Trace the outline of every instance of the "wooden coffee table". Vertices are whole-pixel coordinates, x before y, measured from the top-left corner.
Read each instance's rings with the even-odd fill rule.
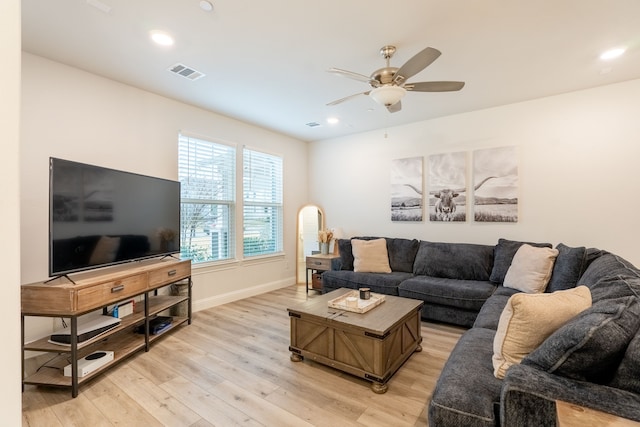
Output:
[[[385,302],[369,311],[361,314],[327,307],[328,301],[352,290],[346,289],[339,289],[329,293],[314,297],[297,306],[287,309],[291,320],[291,344],[289,348],[291,361],[298,362],[305,357],[372,382],[371,389],[376,393],[384,393],[388,390],[387,382],[391,377],[413,353],[421,351],[421,327],[420,314],[423,302],[411,299],[386,295]]]

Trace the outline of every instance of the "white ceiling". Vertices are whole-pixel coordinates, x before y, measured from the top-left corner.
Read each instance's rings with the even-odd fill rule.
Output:
[[[25,51],[307,141],[324,139],[557,94],[627,80],[640,78],[640,0],[385,0],[211,0],[215,10],[206,13],[195,0],[22,0],[22,43]],[[365,95],[335,106],[325,106],[330,101],[367,90],[368,84],[325,72],[332,66],[368,75],[385,64],[378,50],[389,43],[398,47],[390,65],[398,67],[427,45],[439,49],[443,55],[409,81],[458,80],[467,82],[462,91],[443,93],[406,93],[402,111],[392,114]],[[191,81],[166,71],[179,62],[206,74],[202,79]],[[148,37],[151,30],[164,30],[175,37],[175,45],[166,49],[153,44]],[[602,51],[619,45],[629,48],[624,56],[608,64],[597,58]],[[330,126],[325,120],[332,115],[339,118],[341,123]],[[111,8],[106,13],[90,3]],[[310,128],[308,122],[319,122],[321,126]]]

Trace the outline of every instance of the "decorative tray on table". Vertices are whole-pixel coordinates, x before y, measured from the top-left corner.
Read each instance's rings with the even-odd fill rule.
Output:
[[[357,313],[364,313],[369,311],[385,301],[385,295],[371,293],[369,300],[359,299],[359,291],[354,290],[349,292],[348,292],[341,296],[328,301],[328,305],[329,307]]]

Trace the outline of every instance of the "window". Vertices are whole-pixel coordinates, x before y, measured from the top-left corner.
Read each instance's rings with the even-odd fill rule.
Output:
[[[244,148],[243,153],[243,252],[245,257],[277,253],[282,251],[283,243],[283,170],[281,157]]]
[[[234,222],[235,214],[235,188],[236,173],[235,169],[236,147],[186,136],[181,134],[179,138],[179,152],[178,161],[181,190],[181,257],[191,258],[194,263],[234,258],[235,254]]]

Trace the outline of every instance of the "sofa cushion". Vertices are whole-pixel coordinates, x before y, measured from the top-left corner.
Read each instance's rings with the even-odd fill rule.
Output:
[[[359,273],[344,270],[334,271],[330,270],[322,273],[323,293],[341,288],[358,289],[361,287],[369,287],[371,292],[398,296],[398,285],[405,280],[414,276],[410,273],[399,272],[383,273]]]
[[[421,314],[422,319],[428,321],[442,322],[448,324],[461,326],[468,329],[472,327],[478,314],[477,310],[468,310],[457,307],[428,303],[424,303]],[[403,293],[403,289],[398,288],[399,296],[406,297]]]
[[[637,297],[631,296],[594,302],[593,306],[572,319],[554,333],[539,347],[528,355],[522,362],[541,370],[570,378],[604,384],[610,381],[629,343],[640,325],[640,305]]]
[[[438,243],[421,241],[415,260],[413,270],[414,274],[453,279],[488,281],[493,264],[493,246],[473,244],[455,243]]]
[[[512,365],[518,363],[533,350],[539,346],[544,340],[567,321],[582,311],[591,306],[591,295],[589,289],[583,285],[572,289],[550,293],[538,293],[534,294],[518,293],[510,297],[500,317],[496,334],[493,344],[493,357],[494,375],[498,378],[504,378],[507,369]]]
[[[610,386],[626,390],[640,395],[640,332],[638,332],[629,344],[626,350],[622,360],[618,367],[610,384]]]
[[[635,277],[618,275],[616,276],[604,277],[590,287],[593,302],[597,302],[609,299],[614,299],[629,296],[635,296],[640,297],[640,279]]]
[[[504,278],[511,264],[513,257],[522,244],[526,243],[535,247],[547,247],[551,249],[552,245],[548,243],[538,243],[514,241],[500,238],[494,249],[494,261],[489,280],[500,285],[504,282]]]
[[[495,291],[487,300],[483,305],[475,320],[473,327],[478,327],[497,330],[500,317],[504,308],[506,305],[510,297],[515,294],[520,293],[520,291],[514,289],[498,286]]]
[[[594,260],[593,260],[580,278],[578,283],[591,287],[604,278],[614,276],[625,276],[640,277],[640,274],[637,268],[620,256],[611,253],[605,252]]]
[[[570,247],[560,243],[555,247],[558,251],[558,255],[555,261],[551,278],[546,289],[547,292],[554,292],[560,290],[574,288],[584,271],[587,260],[587,249],[584,247]]]
[[[546,288],[551,275],[555,260],[558,254],[558,249],[534,247],[524,243],[517,251],[505,276],[503,286],[520,290],[529,293],[538,293],[543,292]]]
[[[456,345],[445,365],[439,377],[432,395],[428,411],[429,426],[489,426],[494,427],[500,423],[495,419],[498,411],[502,381],[497,379],[493,375],[491,360],[494,331],[481,328],[472,328],[464,333]]]
[[[389,265],[388,251],[387,250],[386,241],[383,237],[379,239],[369,240],[370,241],[356,239],[352,240],[352,248],[354,260],[354,272],[390,273],[391,269]]]
[[[420,243],[417,239],[390,238],[386,238],[389,262],[392,271],[412,273],[413,269],[414,261],[419,248]]]
[[[440,278],[428,276],[415,276],[406,280],[399,285],[399,294],[404,297],[412,298],[421,300],[427,303],[457,307],[462,309],[479,311],[482,306],[491,295],[497,286],[487,281],[478,281],[464,280]]]

